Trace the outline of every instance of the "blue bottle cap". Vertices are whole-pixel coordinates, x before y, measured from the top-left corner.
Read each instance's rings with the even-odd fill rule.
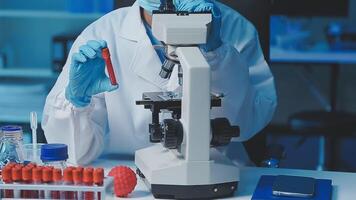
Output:
[[[60,161],[67,160],[68,158],[68,149],[67,145],[63,144],[47,144],[41,146],[41,155],[40,157],[43,162],[50,161]]]
[[[4,131],[8,132],[17,131],[21,131],[22,129],[22,127],[21,126],[13,125],[8,125],[6,126],[2,126],[0,129],[2,132],[6,132]]]

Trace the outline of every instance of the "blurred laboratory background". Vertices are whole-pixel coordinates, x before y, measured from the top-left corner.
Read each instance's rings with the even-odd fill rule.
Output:
[[[273,120],[270,125],[257,136],[245,144],[253,161],[258,165],[266,165],[276,161],[280,167],[291,168],[347,171],[356,172],[356,161],[353,157],[356,153],[356,91],[356,12],[356,0],[221,0],[241,13],[255,25],[259,32],[262,48],[274,74],[277,88],[279,103]],[[32,110],[37,112],[40,120],[46,96],[53,85],[65,62],[70,48],[77,35],[88,25],[105,14],[117,8],[131,5],[135,0],[0,0],[0,125],[15,124],[23,126],[26,134],[25,142],[31,142],[29,122],[29,114]],[[39,134],[40,141],[44,142],[45,138]]]

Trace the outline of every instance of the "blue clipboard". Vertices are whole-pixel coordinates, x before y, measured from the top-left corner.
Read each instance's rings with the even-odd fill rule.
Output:
[[[269,176],[265,175],[260,177],[260,179],[255,191],[251,200],[331,200],[332,194],[332,182],[331,180],[323,179],[316,179],[315,193],[314,197],[310,198],[286,197],[282,197],[274,196],[272,193],[272,186],[276,177],[277,176]]]

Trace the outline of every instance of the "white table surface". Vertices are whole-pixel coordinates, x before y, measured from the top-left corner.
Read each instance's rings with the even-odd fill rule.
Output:
[[[356,200],[356,173],[329,172],[325,172],[306,170],[278,169],[259,168],[253,167],[247,167],[241,169],[240,174],[240,180],[238,190],[235,194],[235,196],[227,199],[246,200],[250,200],[253,193],[261,175],[290,175],[305,176],[323,179],[331,179],[333,186],[333,200]],[[154,199],[153,197],[144,184],[141,180],[139,180],[134,192],[127,198],[120,198],[114,197],[113,193],[108,193],[107,199],[132,199],[147,200]],[[113,167],[119,165],[124,165],[129,166],[135,169],[133,161],[127,160],[121,160],[117,157],[109,157],[111,158],[100,159],[93,163],[94,166],[99,166],[103,167],[108,170]]]
[[[304,51],[292,50],[288,50],[272,47],[270,52],[270,56],[271,62],[294,63],[310,63],[333,64],[356,64],[356,51],[346,51],[342,52],[336,51]]]

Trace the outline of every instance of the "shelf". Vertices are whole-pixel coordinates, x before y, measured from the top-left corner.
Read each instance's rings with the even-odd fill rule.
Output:
[[[5,69],[0,69],[0,78],[34,78],[51,79],[55,79],[57,78],[59,74],[52,71],[53,70],[47,69],[40,69],[30,68],[32,69],[26,68],[7,68]]]
[[[29,122],[29,115],[31,111],[36,111],[38,115],[39,120],[41,120],[42,116],[43,109],[48,91],[46,89],[45,85],[41,85],[37,84],[38,85],[29,85],[23,86],[19,85],[13,86],[0,86],[0,96],[2,97],[0,100],[0,123],[25,123]]]
[[[64,11],[47,11],[27,10],[0,10],[0,17],[17,18],[44,18],[49,19],[47,18],[54,19],[79,19],[94,20],[99,18],[105,14],[101,13],[72,13]]]
[[[29,123],[30,117],[30,112],[34,111],[37,112],[38,118],[39,123],[42,119],[43,108],[44,104],[42,105],[38,105],[32,106],[28,105],[25,107],[20,108],[18,107],[4,107],[0,106],[1,111],[0,114],[0,123]]]
[[[306,51],[286,50],[272,47],[270,55],[272,63],[273,62],[278,63],[309,63],[332,64],[356,64],[356,51],[345,52],[339,51],[341,52],[335,51]]]

